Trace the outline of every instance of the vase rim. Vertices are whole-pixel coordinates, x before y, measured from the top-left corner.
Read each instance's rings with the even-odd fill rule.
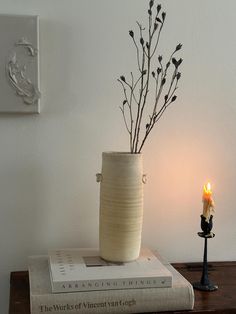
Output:
[[[134,153],[122,151],[106,151],[101,153],[104,155],[124,155],[128,156],[131,155],[129,156],[138,155],[142,155],[141,151],[140,153]]]

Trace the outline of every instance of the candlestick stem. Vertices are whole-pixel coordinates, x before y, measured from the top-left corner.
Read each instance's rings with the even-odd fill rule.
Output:
[[[203,270],[201,280],[201,284],[205,286],[209,285],[208,270],[207,253],[207,238],[205,238],[204,244],[204,248],[203,265]]]

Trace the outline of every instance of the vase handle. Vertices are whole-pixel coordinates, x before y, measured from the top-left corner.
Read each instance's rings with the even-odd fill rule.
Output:
[[[96,176],[96,182],[102,182],[102,174],[101,173],[97,173]]]
[[[147,181],[147,174],[143,174],[142,179],[142,181],[145,185]]]

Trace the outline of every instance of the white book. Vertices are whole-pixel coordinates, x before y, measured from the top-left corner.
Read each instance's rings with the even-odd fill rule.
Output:
[[[166,288],[150,288],[110,290],[80,292],[62,293],[52,293],[47,256],[35,256],[29,258],[30,297],[31,309],[31,314],[40,314],[44,313],[57,314],[89,314],[98,313],[102,314],[111,313],[138,313],[177,310],[189,310],[193,308],[194,302],[194,295],[192,285],[170,265],[165,265],[171,273],[173,280],[172,287]]]
[[[142,249],[139,258],[134,261],[126,263],[114,263],[105,261],[99,257],[99,251],[94,249],[61,249],[59,250],[52,250],[48,252],[49,260],[49,266],[52,288],[52,292],[56,293],[78,291],[107,290],[142,288],[171,287],[172,283],[172,276],[170,272],[149,249]]]

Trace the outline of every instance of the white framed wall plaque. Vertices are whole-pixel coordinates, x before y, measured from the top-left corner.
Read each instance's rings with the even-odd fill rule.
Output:
[[[40,113],[39,59],[39,20],[38,16],[20,15],[14,15],[0,14],[0,40],[1,44],[0,53],[0,113]]]

